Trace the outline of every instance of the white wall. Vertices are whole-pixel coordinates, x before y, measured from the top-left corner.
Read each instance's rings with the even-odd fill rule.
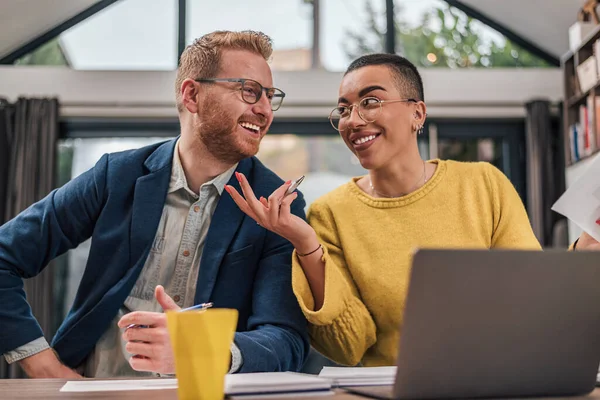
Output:
[[[20,96],[56,96],[61,100],[63,116],[134,117],[176,117],[174,105],[174,72],[146,71],[78,71],[63,67],[44,67],[0,66],[0,95],[13,100]],[[429,117],[522,117],[526,114],[522,105],[529,100],[540,98],[558,102],[562,96],[562,75],[560,69],[476,69],[464,70],[431,69],[422,71]],[[287,93],[286,100],[276,117],[326,117],[336,102],[341,73],[322,71],[304,71],[300,72],[274,72],[275,84]]]

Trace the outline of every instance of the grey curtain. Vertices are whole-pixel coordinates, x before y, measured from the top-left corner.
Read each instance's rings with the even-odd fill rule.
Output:
[[[59,128],[58,115],[59,106],[57,99],[29,99],[21,98],[13,105],[4,100],[0,100],[0,224],[5,223],[33,203],[44,197],[55,187],[56,149]],[[39,276],[25,281],[25,290],[34,315],[40,324],[48,339],[54,334],[53,330],[54,280],[52,267],[48,266]],[[19,378],[25,376],[16,364],[8,366],[3,357],[0,361],[0,378]]]
[[[526,120],[527,166],[527,196],[528,212],[535,235],[543,246],[567,247],[567,243],[564,235],[560,233],[564,218],[552,211],[551,206],[565,190],[563,141],[560,126],[553,122],[550,111],[550,103],[545,100],[535,100],[526,104],[527,115]]]

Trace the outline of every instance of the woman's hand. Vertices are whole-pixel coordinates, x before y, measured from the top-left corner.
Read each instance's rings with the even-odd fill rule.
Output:
[[[318,247],[319,243],[315,232],[311,226],[301,218],[291,213],[290,208],[291,204],[298,196],[297,191],[284,198],[284,195],[290,186],[291,182],[289,181],[285,183],[277,189],[266,199],[263,197],[257,199],[245,176],[243,174],[236,172],[236,177],[240,184],[243,193],[243,197],[232,186],[226,185],[225,188],[242,211],[253,219],[260,225],[269,230],[289,240],[296,249],[301,253],[306,253]]]
[[[583,232],[578,241],[577,242],[576,249],[574,250],[591,250],[600,251],[600,243],[588,234],[584,232]]]

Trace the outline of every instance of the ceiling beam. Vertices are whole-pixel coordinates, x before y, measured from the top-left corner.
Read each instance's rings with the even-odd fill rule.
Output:
[[[14,64],[15,61],[24,56],[30,53],[49,41],[55,38],[65,31],[76,25],[86,19],[120,0],[101,0],[83,11],[33,39],[10,53],[0,58],[0,64],[7,65]]]
[[[560,67],[560,62],[559,58],[549,53],[510,29],[501,23],[464,3],[459,0],[444,0],[450,5],[462,11],[469,16],[476,19],[502,34],[512,42],[536,56],[544,60],[553,66]]]

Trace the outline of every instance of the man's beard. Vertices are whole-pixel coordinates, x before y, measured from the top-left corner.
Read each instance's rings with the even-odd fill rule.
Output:
[[[253,140],[249,138],[237,138],[234,132],[238,127],[238,122],[232,113],[226,108],[221,106],[217,103],[208,101],[203,104],[199,114],[200,121],[196,128],[197,134],[205,147],[217,160],[229,164],[234,164],[244,159],[255,155],[258,151],[260,141]],[[261,126],[264,125],[264,121],[258,122]],[[246,143],[239,143],[242,141]]]

